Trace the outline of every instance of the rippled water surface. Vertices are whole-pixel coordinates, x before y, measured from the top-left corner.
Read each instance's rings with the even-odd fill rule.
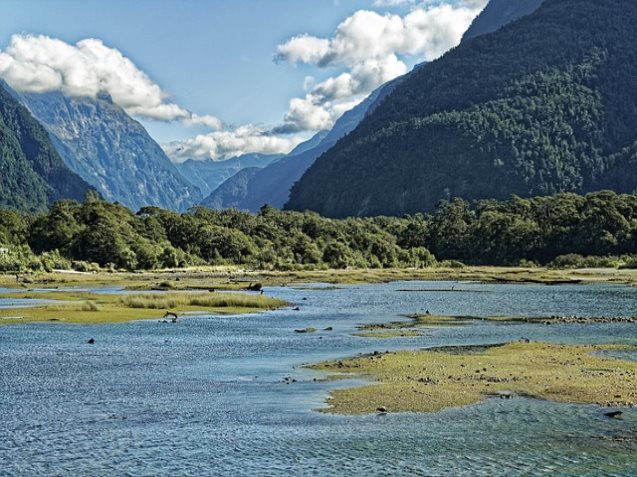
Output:
[[[169,475],[440,475],[459,476],[526,475],[637,476],[637,409],[625,409],[623,419],[607,419],[599,407],[558,404],[527,399],[488,400],[478,405],[431,414],[399,414],[344,417],[317,412],[332,387],[356,384],[314,382],[318,374],[301,368],[301,364],[370,351],[459,344],[498,343],[523,337],[557,342],[637,344],[637,325],[543,325],[475,323],[469,326],[430,329],[422,337],[376,340],[351,336],[358,324],[397,320],[401,314],[425,311],[443,314],[546,316],[556,314],[631,316],[637,315],[637,289],[605,285],[553,286],[412,282],[375,285],[331,287],[319,285],[286,289],[267,289],[267,294],[284,298],[301,308],[300,312],[289,309],[241,317],[200,317],[184,319],[173,325],[150,320],[116,325],[88,326],[53,324],[0,326],[0,475]],[[311,326],[321,330],[330,325],[335,330],[301,335],[293,330]],[[624,357],[637,359],[637,353],[627,352]],[[285,377],[298,380],[285,385]],[[96,345],[85,344],[93,336]]]

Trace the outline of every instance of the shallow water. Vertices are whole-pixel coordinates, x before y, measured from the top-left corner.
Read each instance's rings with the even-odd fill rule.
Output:
[[[398,315],[423,311],[444,314],[544,316],[558,314],[629,316],[637,315],[637,288],[603,285],[489,285],[464,283],[412,282],[334,287],[319,285],[295,289],[269,288],[265,293],[286,299],[302,308],[297,312],[289,309],[238,317],[202,317],[182,319],[176,325],[145,321],[114,325],[86,326],[55,324],[0,326],[0,475],[402,475],[582,475],[637,476],[637,409],[626,409],[622,420],[605,419],[604,409],[523,399],[489,400],[481,404],[427,415],[399,414],[346,417],[320,413],[330,388],[354,384],[314,382],[318,374],[300,367],[303,363],[373,351],[432,346],[504,342],[522,337],[556,342],[637,344],[636,324],[556,325],[474,323],[468,326],[428,329],[422,337],[377,340],[350,336],[359,324],[403,319]],[[330,325],[335,331],[299,335],[293,330],[310,326],[321,330]],[[637,352],[626,352],[623,357],[637,360]],[[285,377],[297,379],[296,383],[284,384]],[[85,344],[93,336],[96,345]]]

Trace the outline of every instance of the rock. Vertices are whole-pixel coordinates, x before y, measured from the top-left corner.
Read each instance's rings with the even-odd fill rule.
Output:
[[[87,342],[89,344],[95,344],[95,340],[94,338],[90,338]]]
[[[324,331],[333,331],[333,327],[330,326],[330,327],[325,328]]]
[[[514,394],[510,391],[497,391],[496,394],[501,399],[511,399],[513,395]]]
[[[293,311],[300,311],[300,307],[296,306],[298,307],[293,308]]]
[[[388,412],[387,408],[383,406],[379,406],[376,411],[380,414],[387,414]]]

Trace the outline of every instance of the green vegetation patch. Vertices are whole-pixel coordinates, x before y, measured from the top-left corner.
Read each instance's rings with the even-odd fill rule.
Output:
[[[333,391],[328,401],[330,406],[327,412],[342,414],[358,414],[371,413],[383,408],[391,412],[436,412],[446,408],[474,404],[490,396],[506,397],[519,395],[561,402],[618,406],[637,404],[637,362],[604,357],[601,353],[627,348],[615,345],[583,346],[520,341],[491,347],[453,347],[428,350],[406,351],[357,357],[352,359],[331,361],[311,366],[312,369],[335,373],[337,377],[357,375],[367,377],[376,382],[367,386]]]
[[[0,310],[0,324],[32,322],[60,322],[86,324],[101,324],[123,322],[144,319],[153,319],[162,318],[165,312],[186,313],[242,314],[261,310],[277,308],[286,305],[285,301],[260,295],[212,293],[184,293],[174,292],[168,293],[121,295],[113,294],[99,294],[87,292],[26,292],[0,294],[0,298],[43,300],[53,300],[54,303],[35,303],[32,307],[13,308]]]

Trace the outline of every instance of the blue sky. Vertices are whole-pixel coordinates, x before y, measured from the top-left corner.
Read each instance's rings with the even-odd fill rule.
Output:
[[[375,84],[402,73],[404,69],[451,46],[458,32],[434,48],[427,45],[413,49],[404,45],[436,40],[438,33],[428,34],[427,29],[464,29],[471,16],[479,11],[480,0],[441,1],[419,4],[413,0],[27,0],[0,0],[0,49],[12,54],[8,48],[13,35],[44,35],[71,45],[88,38],[100,39],[106,47],[119,51],[167,95],[163,101],[200,116],[209,115],[222,120],[224,137],[215,136],[216,141],[225,140],[224,147],[200,141],[198,149],[190,148],[187,154],[208,154],[206,147],[212,148],[209,156],[219,159],[232,154],[233,146],[242,152],[243,143],[235,143],[232,135],[236,128],[258,128],[262,133],[282,124],[288,129],[289,146],[320,128],[328,127],[338,115],[364,97]],[[395,27],[405,29],[408,16],[418,9],[425,11],[447,3],[464,8],[462,12],[437,11],[422,19],[414,37],[402,38],[399,46],[386,48],[367,57],[360,44],[352,53],[345,50],[350,39],[376,28],[387,29],[387,34],[379,31],[374,43],[381,43],[395,33]],[[125,109],[141,120],[158,142],[183,141],[210,132],[210,124],[185,125],[183,120],[157,121],[134,105]],[[339,25],[351,18],[358,18],[349,32],[340,33],[341,41],[328,48],[321,43],[334,38]],[[289,41],[300,35],[318,39],[310,43]],[[286,143],[273,141],[271,149],[284,148]],[[378,16],[362,15],[361,11],[377,12]],[[5,73],[19,85],[14,72]],[[298,97],[295,109],[289,102]],[[250,146],[258,150],[258,141]],[[288,45],[282,55],[281,45]],[[0,55],[0,75],[3,63]],[[272,60],[279,53],[279,61]]]

